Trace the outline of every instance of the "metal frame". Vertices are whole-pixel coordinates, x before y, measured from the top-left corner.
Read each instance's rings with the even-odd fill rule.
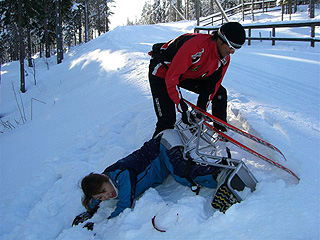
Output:
[[[231,173],[228,173],[227,185],[230,190],[235,196],[239,202],[243,200],[236,190],[232,186],[232,180],[236,175],[240,178],[244,185],[254,191],[257,183],[258,182],[254,176],[247,167],[241,160],[226,157],[218,156],[217,153],[217,149],[216,144],[220,137],[216,134],[205,125],[205,120],[201,119],[203,120],[195,121],[190,126],[186,126],[180,119],[175,126],[175,130],[176,129],[184,146],[183,153],[184,159],[187,159],[187,153],[192,157],[194,162],[203,166],[208,166],[208,165],[222,168],[226,171],[231,171]],[[227,165],[222,163],[222,161],[226,161]]]

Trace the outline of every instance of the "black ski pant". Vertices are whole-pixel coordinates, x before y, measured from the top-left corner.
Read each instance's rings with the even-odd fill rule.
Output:
[[[159,63],[153,59],[151,59],[149,67],[149,81],[152,94],[153,98],[154,107],[156,114],[158,120],[156,124],[156,128],[153,137],[162,131],[166,129],[173,129],[176,121],[176,114],[175,105],[168,93],[165,81],[165,79],[157,77],[152,74],[154,67]],[[205,110],[209,96],[214,90],[215,84],[211,81],[212,77],[207,79],[187,79],[179,83],[179,87],[180,87],[193,92],[199,94],[197,104],[197,106]],[[227,92],[225,88],[221,85],[211,102],[212,104],[212,114],[222,120],[226,122],[227,114]],[[225,131],[224,127],[215,124],[215,127]]]

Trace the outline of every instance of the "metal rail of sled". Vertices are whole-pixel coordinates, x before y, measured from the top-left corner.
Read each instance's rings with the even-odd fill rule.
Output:
[[[176,123],[174,130],[177,133],[173,133],[171,129],[170,131],[165,130],[163,137],[168,138],[171,146],[183,146],[183,155],[186,160],[188,154],[191,156],[194,162],[203,166],[213,166],[223,168],[222,172],[227,176],[225,180],[230,191],[232,192],[239,202],[243,200],[241,196],[238,193],[244,189],[239,188],[239,179],[244,186],[250,188],[251,192],[254,192],[257,182],[258,182],[243,161],[229,157],[225,157],[217,156],[216,142],[219,141],[218,135],[214,136],[214,132],[204,125],[204,120],[195,121],[189,126],[185,125],[181,120]]]

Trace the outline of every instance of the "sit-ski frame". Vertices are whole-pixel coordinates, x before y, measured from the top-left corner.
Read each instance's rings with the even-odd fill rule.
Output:
[[[231,172],[227,180],[227,185],[230,190],[236,197],[239,202],[243,200],[234,188],[232,182],[232,181],[236,175],[240,178],[244,185],[254,191],[256,185],[258,181],[256,179],[244,163],[240,160],[231,158],[231,156],[225,157],[217,156],[217,149],[216,144],[219,140],[219,136],[212,131],[204,124],[205,120],[193,121],[192,125],[189,126],[185,125],[180,119],[175,126],[175,130],[176,129],[184,146],[183,157],[187,160],[187,155],[191,156],[194,162],[203,166],[208,166],[208,165],[222,168],[226,171]]]

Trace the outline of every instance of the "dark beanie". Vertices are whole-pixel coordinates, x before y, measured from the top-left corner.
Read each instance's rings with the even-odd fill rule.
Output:
[[[219,30],[228,40],[233,47],[239,49],[244,43],[246,39],[246,36],[245,31],[243,27],[240,23],[236,22],[228,22],[221,26]]]

